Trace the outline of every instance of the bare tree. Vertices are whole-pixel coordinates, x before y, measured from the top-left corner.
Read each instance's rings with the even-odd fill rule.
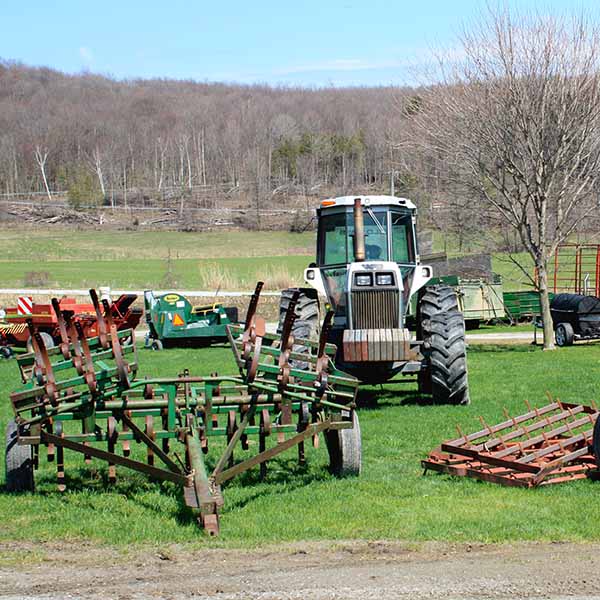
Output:
[[[414,116],[416,140],[432,154],[444,157],[455,181],[480,204],[474,210],[491,207],[516,230],[535,264],[544,325],[544,349],[554,348],[549,302],[548,262],[558,246],[597,205],[597,194],[600,172],[600,119],[599,34],[597,27],[582,16],[549,18],[538,15],[516,15],[509,12],[490,10],[477,26],[462,34],[459,58],[452,63],[442,61],[441,80],[422,92],[422,110]]]
[[[35,158],[39,168],[47,195],[50,200],[52,199],[51,193],[49,188],[47,175],[46,172],[46,165],[49,152],[47,148],[36,145],[35,150]]]

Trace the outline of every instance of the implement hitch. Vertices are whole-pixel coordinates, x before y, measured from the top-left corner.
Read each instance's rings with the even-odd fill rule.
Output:
[[[117,467],[126,467],[182,486],[186,505],[194,512],[201,526],[211,535],[219,534],[219,512],[223,504],[221,486],[237,475],[258,466],[262,477],[267,475],[267,462],[296,445],[300,463],[305,461],[304,443],[310,440],[317,446],[319,433],[324,434],[332,461],[339,465],[340,437],[349,431],[360,448],[359,430],[354,412],[357,380],[336,369],[332,361],[337,348],[325,342],[332,315],[326,316],[320,341],[295,340],[290,332],[294,317],[293,302],[285,319],[290,325],[281,336],[266,334],[265,320],[256,313],[262,286],[259,282],[251,300],[244,326],[228,326],[227,333],[239,372],[231,376],[192,377],[187,370],[173,378],[137,379],[137,353],[133,330],[117,331],[109,302],[100,302],[94,290],[90,291],[98,322],[99,337],[88,339],[70,313],[59,309],[58,303],[54,302],[62,342],[56,348],[46,348],[42,337],[30,323],[34,351],[17,359],[24,386],[10,395],[15,417],[9,424],[7,447],[7,489],[14,491],[34,490],[33,470],[39,465],[40,449],[44,445],[48,460],[56,462],[59,491],[66,489],[64,449],[108,462],[109,483],[116,483]],[[144,447],[145,453],[131,447],[132,441]],[[307,351],[294,352],[295,342]],[[237,450],[244,451],[241,460],[235,460]],[[170,447],[181,447],[183,458]]]

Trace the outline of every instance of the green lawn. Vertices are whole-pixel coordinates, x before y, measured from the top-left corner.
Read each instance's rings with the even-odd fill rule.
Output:
[[[303,470],[294,465],[294,453],[272,465],[266,482],[260,483],[254,471],[224,488],[225,505],[221,522],[222,535],[218,540],[206,538],[194,525],[175,486],[150,482],[142,476],[118,469],[119,482],[113,489],[106,484],[106,468],[97,461],[91,469],[67,452],[70,490],[61,496],[55,489],[53,465],[43,461],[37,475],[38,494],[17,496],[0,493],[0,514],[5,515],[0,532],[0,539],[47,540],[84,539],[123,546],[134,544],[192,543],[196,545],[250,547],[272,542],[329,539],[397,539],[418,542],[429,540],[495,542],[518,540],[600,540],[600,504],[596,502],[600,484],[585,481],[543,489],[524,490],[433,474],[423,476],[419,461],[442,440],[454,437],[457,422],[466,433],[479,427],[478,414],[491,423],[501,421],[504,406],[514,415],[524,411],[524,398],[543,406],[547,389],[564,400],[583,403],[600,397],[600,346],[589,345],[546,352],[526,346],[510,348],[472,347],[469,356],[472,403],[471,407],[438,407],[417,405],[412,383],[386,386],[384,391],[366,387],[360,393],[364,456],[363,475],[357,479],[336,480],[326,471],[327,459],[325,447],[309,452],[309,467]],[[187,365],[194,374],[234,371],[228,348],[214,348],[206,350],[170,350],[159,353],[140,350],[142,374],[174,375]],[[0,362],[0,424],[3,428],[10,413],[8,394],[18,383],[16,363]]]

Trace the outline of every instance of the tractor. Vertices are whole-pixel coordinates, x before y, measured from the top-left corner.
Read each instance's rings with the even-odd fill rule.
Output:
[[[335,315],[327,340],[337,346],[336,366],[368,384],[382,384],[399,374],[416,377],[421,394],[429,396],[434,403],[469,404],[464,317],[459,309],[456,293],[449,285],[428,285],[433,273],[431,267],[420,264],[416,232],[416,206],[409,200],[392,196],[346,196],[322,201],[317,211],[318,223],[316,258],[304,271],[304,281],[311,287],[291,288],[283,291],[280,303],[280,330],[288,306],[293,298],[296,304],[296,317],[293,327],[294,339],[298,340],[297,351],[301,351],[301,340],[314,338],[318,333],[321,313],[333,310]],[[407,330],[407,321],[415,323],[414,332]],[[411,315],[411,298],[416,295],[417,301]]]

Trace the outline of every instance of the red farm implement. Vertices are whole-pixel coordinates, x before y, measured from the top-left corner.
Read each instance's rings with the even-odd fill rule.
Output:
[[[465,434],[458,428],[459,437],[445,442],[430,453],[427,459],[422,461],[425,471],[432,470],[458,476],[468,477],[509,486],[530,487],[561,483],[592,476],[596,478],[600,439],[599,411],[596,407],[551,400],[550,404],[537,408],[528,407],[527,413],[517,416],[510,416],[505,410],[505,421],[495,425],[489,425],[481,418],[481,430],[471,434]]]
[[[6,346],[10,345],[32,349],[30,341],[31,333],[27,323],[31,322],[34,329],[43,336],[46,347],[51,348],[61,340],[58,312],[65,312],[70,314],[74,321],[78,322],[81,326],[83,334],[86,338],[96,337],[100,334],[98,316],[101,311],[100,301],[94,292],[92,296],[92,303],[78,303],[75,298],[64,297],[51,303],[36,303],[25,297],[19,299],[18,306],[6,309],[5,323],[0,323],[0,345]],[[141,308],[136,308],[132,306],[137,298],[135,294],[123,294],[111,305],[112,317],[118,331],[129,329],[135,329],[141,319],[143,312]]]

